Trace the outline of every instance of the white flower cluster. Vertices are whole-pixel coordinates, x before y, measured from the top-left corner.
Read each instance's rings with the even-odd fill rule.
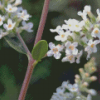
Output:
[[[70,81],[64,81],[61,86],[56,89],[56,93],[53,93],[53,95],[50,100],[92,100],[92,96],[96,95],[96,91],[94,89],[90,89],[86,88],[88,87],[90,82],[95,81],[97,79],[96,76],[91,76],[89,75],[96,71],[95,62],[94,60],[96,59],[92,58],[86,65],[85,63],[84,69],[80,68],[79,71],[80,71],[80,75],[75,75],[75,83],[73,85],[68,82]],[[85,97],[82,93],[82,92],[86,92],[87,93],[87,97]]]
[[[0,9],[2,12],[0,15],[0,28],[1,26],[0,31],[0,39],[5,36],[11,33],[16,34],[16,33],[20,33],[24,30],[28,31],[29,32],[33,32],[32,27],[33,27],[33,23],[29,22],[29,23],[24,22],[27,21],[28,21],[31,16],[27,13],[27,10],[25,10],[21,7],[16,7],[19,6],[22,2],[22,0],[3,0],[1,1],[0,2]],[[22,26],[19,26],[20,22],[22,22]]]
[[[57,32],[58,34],[59,35],[55,36],[55,40],[57,41],[61,41],[61,45],[59,46],[60,45],[55,46],[52,42],[49,44],[49,46],[51,50],[50,49],[47,53],[47,56],[51,56],[54,55],[55,59],[60,59],[61,56],[61,52],[65,51],[65,56],[62,60],[62,62],[70,61],[68,62],[73,63],[75,63],[73,62],[80,63],[80,57],[82,56],[83,52],[83,50],[79,51],[77,48],[79,44],[80,45],[84,47],[84,51],[88,52],[87,53],[87,59],[91,57],[89,56],[93,53],[96,53],[97,51],[96,45],[100,43],[100,12],[98,8],[97,11],[98,17],[96,17],[92,14],[91,10],[91,6],[86,5],[84,8],[83,12],[79,11],[78,14],[78,15],[82,17],[83,20],[81,21],[79,21],[75,19],[71,19],[65,20],[65,24],[64,24],[61,26],[57,26],[56,29],[50,29],[51,32]]]

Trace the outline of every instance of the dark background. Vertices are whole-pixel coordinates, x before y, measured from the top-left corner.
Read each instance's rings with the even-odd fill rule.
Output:
[[[73,84],[74,82],[74,75],[79,72],[78,71],[79,68],[85,66],[83,65],[87,62],[86,57],[86,55],[84,54],[81,59],[81,63],[79,64],[70,64],[69,62],[63,63],[62,64],[61,59],[59,60],[57,60],[52,57],[48,58],[49,57],[44,58],[35,68],[32,76],[25,100],[50,100],[50,99],[52,95],[54,91],[55,93],[56,88],[60,86],[62,82],[68,80]],[[19,95],[22,83],[24,79],[25,74],[28,62],[27,61],[27,57],[24,55],[19,53],[13,49],[9,47],[9,46],[4,39],[1,39],[0,42],[0,100],[17,100]],[[50,42],[58,43],[54,40],[54,36],[58,34],[56,33],[50,33],[49,29],[56,28],[56,26],[64,24],[64,20],[66,19],[73,18],[80,20],[82,19],[77,15],[77,11],[82,10],[85,5],[91,5],[93,13],[96,15],[96,9],[100,7],[100,0],[51,0],[50,2],[49,11],[45,27],[43,34],[42,39],[47,40],[48,44]],[[30,21],[33,22],[34,26],[33,28],[34,32],[33,33],[29,33],[25,31],[22,33],[21,34],[29,49],[31,51],[33,47],[35,37],[38,27],[40,19],[43,6],[44,0],[23,0],[23,1],[22,5],[24,9],[27,9],[28,13],[33,16],[30,19]],[[99,78],[98,79],[97,81],[90,84],[90,88],[92,88],[96,89],[99,93],[100,89],[100,72],[98,71],[97,72],[93,74],[95,75]],[[99,62],[100,56],[99,58],[100,53],[99,51],[100,51],[99,44],[98,49],[99,49],[97,53],[97,54],[92,55],[95,56],[97,58],[96,61],[98,69],[99,71],[100,66],[98,65],[100,64]],[[99,96],[94,99],[95,100],[99,100],[100,98]]]

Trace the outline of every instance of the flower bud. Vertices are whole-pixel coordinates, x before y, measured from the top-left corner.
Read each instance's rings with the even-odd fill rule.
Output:
[[[91,77],[90,78],[91,81],[96,81],[97,79],[97,77],[95,76],[93,76]]]

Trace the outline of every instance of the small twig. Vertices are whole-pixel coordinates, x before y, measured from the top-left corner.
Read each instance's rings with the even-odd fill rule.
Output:
[[[23,82],[22,86],[18,100],[24,100],[25,98],[25,97],[28,87],[32,74],[36,61],[33,59],[31,54],[23,40],[19,34],[17,34],[21,42],[22,42],[23,46],[25,49],[29,57],[29,61],[28,66],[26,73],[25,78]],[[50,0],[45,0],[43,9],[41,18],[39,26],[36,37],[34,45],[36,45],[38,41],[40,41],[42,36],[45,24],[47,16],[49,5]]]

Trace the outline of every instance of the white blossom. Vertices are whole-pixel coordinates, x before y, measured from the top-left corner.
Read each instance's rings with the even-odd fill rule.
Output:
[[[78,84],[72,84],[74,85],[70,84],[69,83],[68,88],[71,92],[78,92]]]
[[[66,62],[69,61],[70,63],[74,63],[75,61],[75,55],[71,54],[66,54],[66,55],[62,60],[62,62]]]
[[[93,32],[90,34],[94,37],[98,37],[100,40],[100,32],[99,28],[94,28]]]
[[[99,43],[100,43],[100,41],[98,40],[92,41],[94,40],[89,40],[88,44],[85,49],[86,52],[87,50],[88,56],[87,54],[87,59],[90,58],[90,54],[93,52],[94,53],[98,52],[97,51],[96,45]]]
[[[63,42],[66,41],[69,34],[69,32],[62,32],[60,33],[58,34],[60,35],[55,36],[55,40]]]
[[[83,11],[87,13],[90,13],[91,11],[91,6],[87,5],[85,6]]]
[[[4,9],[8,12],[16,12],[17,11],[17,7],[13,7],[10,3],[9,5],[8,3],[7,8]]]
[[[56,29],[50,29],[51,32],[57,32],[59,34],[63,32],[64,32],[61,26],[57,26]]]
[[[5,20],[5,17],[0,15],[0,27],[2,25],[4,20]]]
[[[68,41],[65,43],[66,48],[66,52],[65,50],[66,54],[71,54],[71,53],[75,55],[77,55],[78,51],[78,49],[76,48],[78,45],[78,43],[76,42],[70,43],[72,42]]]
[[[22,10],[24,11],[18,13],[18,17],[22,19],[23,20],[28,21],[31,16],[28,14],[26,10]],[[20,10],[21,10],[21,9],[20,8]]]
[[[16,0],[14,4],[16,6],[21,4],[22,2],[22,0]]]
[[[6,30],[12,30],[15,26],[16,22],[13,23],[11,19],[8,19],[8,20],[7,24],[5,24],[3,25]]]
[[[92,98],[90,94],[88,94],[87,99],[88,100],[92,100]]]
[[[89,89],[91,90],[88,90],[88,94],[89,93],[94,96],[95,95],[98,93],[93,89]]]
[[[33,29],[33,23],[29,22],[30,23],[26,23],[24,20],[22,23],[23,27],[22,28],[28,32],[33,32],[32,27]]]
[[[85,22],[87,19],[87,14],[84,10],[83,12],[79,11],[77,14],[82,17]]]
[[[49,46],[51,50],[50,49],[47,53],[47,56],[52,56],[53,54],[55,58],[58,59],[62,56],[61,55],[60,51],[62,51],[63,47],[62,45],[58,45],[56,46],[51,42],[50,41]]]

